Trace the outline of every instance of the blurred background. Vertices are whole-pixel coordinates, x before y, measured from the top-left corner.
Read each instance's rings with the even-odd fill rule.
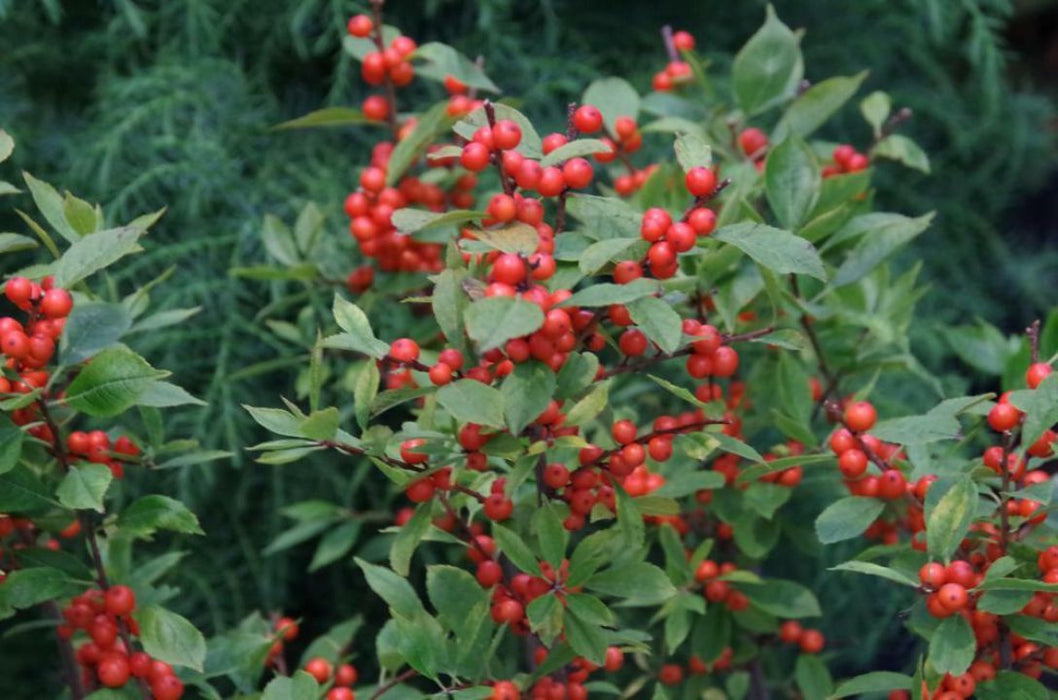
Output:
[[[0,123],[18,142],[13,165],[104,205],[111,222],[168,206],[144,253],[134,259],[117,282],[130,287],[176,264],[176,275],[152,293],[157,308],[204,307],[194,321],[145,339],[139,348],[159,367],[179,368],[175,379],[211,405],[176,416],[170,432],[192,434],[208,447],[233,450],[234,459],[153,475],[198,511],[209,538],[180,544],[191,553],[174,578],[183,593],[175,604],[209,631],[227,628],[252,611],[295,601],[289,614],[306,616],[306,640],[323,622],[355,609],[363,591],[350,588],[351,569],[342,563],[305,576],[314,543],[269,556],[261,553],[287,523],[274,514],[284,503],[334,493],[336,465],[320,461],[279,468],[255,467],[242,448],[264,439],[239,404],[271,405],[292,386],[305,350],[280,341],[255,317],[281,290],[231,277],[228,268],[261,262],[260,226],[266,212],[290,221],[308,200],[319,203],[334,236],[346,236],[340,206],[368,152],[374,132],[355,129],[273,132],[268,127],[326,105],[358,105],[365,94],[355,63],[339,51],[346,20],[364,4],[334,0],[0,0]],[[921,303],[913,348],[931,371],[942,376],[973,354],[977,318],[1013,334],[1054,305],[1058,282],[1058,112],[1058,0],[774,0],[779,15],[790,27],[806,29],[803,43],[808,80],[871,70],[859,97],[881,88],[915,115],[902,129],[928,151],[934,172],[928,176],[895,166],[879,169],[879,208],[908,213],[939,212],[934,227],[917,241],[905,264],[921,260],[932,291]],[[567,104],[596,76],[622,74],[643,91],[666,59],[658,30],[664,22],[693,33],[717,75],[724,75],[735,52],[763,20],[765,1],[603,0],[390,0],[386,19],[420,42],[439,39],[484,60],[487,72],[546,128],[560,128]],[[905,601],[889,599],[891,587],[866,581],[854,593],[825,592],[839,673],[886,666],[890,652],[899,657],[904,636],[894,615]],[[42,655],[51,656],[49,641],[27,634],[1,643],[0,677],[32,689]],[[851,106],[822,136],[866,146],[871,134]],[[410,89],[420,102],[442,95],[423,85]],[[0,214],[0,230],[23,230],[21,224]],[[871,621],[888,611],[894,622],[880,627]],[[870,631],[852,639],[839,628]]]

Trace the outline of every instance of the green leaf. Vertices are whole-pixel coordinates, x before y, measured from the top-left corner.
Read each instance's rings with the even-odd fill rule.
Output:
[[[878,517],[885,508],[885,502],[879,499],[850,496],[838,500],[828,506],[818,517],[815,523],[816,532],[822,544],[829,544],[857,537],[865,531]]]
[[[298,670],[292,676],[276,676],[266,686],[260,700],[316,700],[320,692],[319,686],[315,679],[306,672]]]
[[[500,551],[521,571],[535,575],[539,573],[539,568],[537,557],[519,535],[512,530],[494,523],[493,528],[493,535]]]
[[[1009,358],[1017,351],[1017,341],[1011,342],[995,327],[979,319],[974,326],[943,326],[938,330],[961,361],[981,372],[995,376],[1001,376]]]
[[[504,426],[504,396],[499,390],[472,379],[462,379],[442,387],[437,393],[437,402],[460,422],[469,422],[497,428]]]
[[[0,163],[8,159],[13,151],[15,146],[15,142],[8,132],[0,128]]]
[[[345,344],[337,346],[330,342],[335,336],[324,339],[324,347],[342,347],[346,349],[353,349],[378,359],[385,357],[389,351],[389,345],[376,338],[366,314],[356,305],[335,293],[333,304],[333,314],[338,325],[346,333],[339,336]]]
[[[914,588],[919,588],[919,582],[906,575],[899,571],[870,562],[856,560],[852,560],[832,567],[828,570],[839,571],[847,571],[877,576],[904,585]]]
[[[915,238],[928,228],[935,214],[931,213],[915,218],[911,218],[895,214],[877,213],[854,219],[834,237],[843,237],[849,229],[864,233],[863,236],[836,272],[832,281],[833,287],[840,287],[860,280],[895,251]],[[870,227],[863,226],[869,221]]]
[[[962,615],[953,615],[944,619],[934,631],[930,640],[928,661],[937,672],[958,675],[966,672],[975,657],[976,641],[972,627]]]
[[[766,519],[772,519],[776,511],[790,499],[791,489],[783,485],[763,482],[758,482],[750,485],[744,493],[743,501],[745,505]]]
[[[263,224],[261,237],[267,253],[276,261],[284,265],[294,265],[298,263],[300,258],[293,235],[288,226],[275,216],[266,215]]]
[[[530,334],[540,328],[544,320],[544,315],[539,306],[523,299],[512,297],[491,297],[476,301],[469,305],[464,313],[467,334],[478,346],[481,352],[504,345],[508,340]]]
[[[432,279],[435,285],[431,298],[431,304],[434,316],[448,343],[465,354],[467,349],[465,340],[463,322],[463,313],[468,304],[468,298],[462,287],[462,283],[466,276],[466,272],[459,270],[447,269]]]
[[[630,601],[646,605],[662,603],[676,595],[676,590],[663,570],[652,564],[645,562],[634,562],[629,564],[619,565],[594,574],[585,583],[586,588],[597,593],[628,599]]]
[[[438,103],[419,115],[416,125],[411,133],[399,140],[390,157],[386,171],[386,183],[391,186],[398,182],[413,163],[419,158],[426,148],[451,127],[452,119],[447,113],[447,101]]]
[[[416,548],[431,526],[431,503],[425,503],[418,506],[409,521],[401,526],[390,548],[390,565],[397,574],[405,577],[409,575],[411,558]]]
[[[814,154],[800,136],[790,135],[770,151],[767,157],[764,177],[767,198],[771,209],[779,223],[786,229],[796,230],[806,222],[818,199],[822,180],[820,166]]]
[[[564,607],[555,595],[545,595],[537,598],[529,603],[526,609],[526,615],[532,631],[540,636],[542,642],[547,646],[551,646],[552,642],[563,629]]]
[[[155,605],[151,605],[138,610],[136,616],[140,628],[139,638],[145,650],[150,656],[173,665],[186,666],[201,672],[206,653],[206,644],[202,633],[184,617]]]
[[[92,509],[100,512],[104,512],[103,499],[108,487],[114,477],[108,465],[86,462],[71,466],[55,492],[61,504],[72,509]]]
[[[889,95],[881,91],[874,91],[860,102],[860,110],[866,120],[871,126],[876,139],[881,134],[883,125],[888,118],[891,110],[891,101]]]
[[[823,700],[829,696],[833,690],[833,681],[829,671],[824,663],[817,655],[802,654],[798,657],[795,667],[795,678],[803,696],[804,700]]]
[[[682,340],[682,319],[669,303],[656,297],[648,296],[636,300],[628,304],[627,308],[632,319],[636,326],[665,353],[672,353],[677,350]]]
[[[0,512],[11,513],[27,513],[46,509],[58,503],[51,498],[51,492],[32,471],[24,466],[17,465],[0,474]]]
[[[821,613],[817,599],[809,589],[796,582],[779,579],[769,579],[760,583],[736,582],[731,583],[746,595],[754,606],[766,613],[779,617],[791,619],[809,617],[819,617]]]
[[[701,490],[715,490],[723,487],[725,483],[725,478],[722,473],[711,471],[684,471],[668,477],[665,484],[659,489],[652,492],[653,495],[671,498],[681,498]]]
[[[12,422],[6,415],[0,414],[0,475],[14,469],[20,459],[24,437],[22,430]]]
[[[132,536],[148,536],[159,530],[167,530],[187,534],[204,534],[195,515],[180,501],[161,495],[148,495],[140,498],[127,507],[117,518],[117,527],[124,534]]]
[[[62,197],[54,187],[47,183],[37,179],[27,172],[23,172],[23,177],[29,189],[35,204],[50,226],[66,240],[71,243],[75,243],[81,240],[81,236],[70,224],[66,219]],[[60,282],[57,278],[56,282],[57,286],[68,287],[70,283]]]
[[[297,118],[279,124],[272,128],[279,130],[342,126],[372,124],[380,123],[366,118],[360,110],[346,107],[329,107],[314,111]]]
[[[582,157],[600,153],[609,153],[613,150],[609,144],[599,139],[581,138],[569,142],[555,149],[541,159],[540,166],[545,167],[559,164],[576,157]]]
[[[1022,429],[1022,443],[1030,444],[1038,440],[1043,433],[1058,421],[1058,373],[1053,373],[1047,377],[1033,390],[1023,390],[1012,392],[1009,399],[1014,405],[1025,413]]]
[[[789,273],[807,274],[818,279],[826,281],[826,273],[818,252],[809,242],[786,231],[772,227],[752,222],[743,222],[724,227],[712,234],[711,238],[733,245],[762,266],[780,274]]]
[[[617,77],[608,77],[593,81],[584,92],[580,103],[597,107],[603,115],[605,126],[611,134],[616,132],[615,123],[618,117],[625,116],[636,119],[640,106],[640,98],[638,93],[628,81]]]
[[[592,239],[599,240],[614,238],[639,238],[642,213],[634,208],[627,202],[615,198],[592,195],[578,194],[567,197],[567,214],[584,224],[584,230]]]
[[[63,200],[63,212],[66,219],[78,234],[86,235],[96,231],[101,222],[100,212],[86,201],[78,198],[67,192]]]
[[[623,257],[630,248],[643,243],[642,238],[611,238],[601,240],[590,245],[578,255],[578,268],[586,275],[593,274],[610,262]]]
[[[479,220],[488,216],[485,211],[465,210],[453,210],[445,212],[432,212],[425,209],[409,208],[396,209],[392,216],[392,224],[402,233],[410,234],[443,226],[456,225]]]
[[[424,611],[422,604],[410,583],[404,578],[387,568],[372,564],[360,558],[355,558],[356,563],[364,573],[368,584],[375,593],[381,597],[396,614],[410,618]]]
[[[814,84],[792,102],[777,125],[772,137],[773,142],[781,141],[791,134],[806,137],[818,129],[854,95],[867,75],[867,70],[853,76],[836,76]]]
[[[68,288],[117,261],[128,254],[142,250],[138,242],[140,237],[146,232],[145,228],[133,226],[127,226],[98,232],[76,240],[56,263],[55,274],[55,285]]]
[[[66,402],[72,408],[95,417],[110,417],[120,414],[135,404],[140,395],[156,380],[166,377],[170,373],[154,369],[142,357],[125,347],[120,346],[105,350],[96,355],[71,383],[66,392]]]
[[[38,243],[32,238],[18,234],[10,233],[0,233],[0,253],[5,253],[14,252],[31,249],[38,247]],[[0,182],[0,194],[3,194],[2,187],[4,183]]]
[[[560,565],[565,556],[569,538],[569,534],[563,525],[562,520],[556,512],[554,506],[546,505],[537,509],[533,515],[532,522],[539,546],[539,550],[546,561],[556,568]]]
[[[519,254],[528,256],[535,252],[539,244],[539,235],[535,228],[526,224],[518,222],[512,222],[499,228],[478,230],[475,231],[476,241],[463,241],[467,244],[474,243],[490,249],[499,250],[503,252]]]
[[[571,307],[590,307],[609,306],[613,304],[627,304],[641,298],[654,295],[660,291],[660,287],[656,281],[643,278],[639,278],[625,285],[608,283],[598,284],[579,290],[568,299],[556,306],[560,308]]]
[[[67,319],[64,327],[60,352],[62,360],[66,364],[76,364],[90,358],[100,351],[116,343],[132,326],[132,318],[125,306],[118,303],[88,302],[75,305]]]
[[[326,566],[339,560],[347,554],[357,542],[362,528],[361,523],[356,521],[341,524],[327,532],[320,540],[308,568],[308,572],[314,572]]]
[[[879,693],[894,690],[910,690],[912,686],[912,678],[904,674],[886,671],[878,671],[861,675],[841,683],[830,697],[834,699],[867,693]]]
[[[930,166],[928,157],[921,147],[909,138],[900,134],[892,134],[879,141],[871,150],[871,156],[877,158],[885,158],[899,162],[908,167],[929,174]]]
[[[321,441],[334,440],[338,431],[340,416],[337,407],[332,407],[315,411],[302,421],[299,429],[300,435],[310,440]]]
[[[85,584],[74,581],[65,572],[53,567],[46,566],[12,570],[8,572],[3,584],[0,588],[0,618],[7,616],[5,611],[29,608],[44,601],[70,596],[81,592],[86,588]]]
[[[1054,697],[1040,682],[1020,672],[1000,670],[993,680],[977,684],[975,691],[975,697],[979,700],[1047,700]]]
[[[999,615],[1007,615],[1019,613],[1031,600],[1035,595],[1033,591],[1003,590],[991,590],[985,592],[977,601],[976,609]]]
[[[976,512],[978,497],[977,487],[969,476],[963,476],[954,482],[949,490],[944,494],[927,515],[927,544],[929,553],[932,558],[948,561],[965,536]]]
[[[678,136],[673,144],[676,158],[682,169],[686,172],[696,167],[703,167],[708,168],[712,166],[712,150],[702,137],[691,133],[685,133]]]
[[[191,395],[183,388],[169,382],[159,381],[154,381],[148,384],[135,403],[142,407],[168,407],[184,405],[190,405],[205,406],[205,402]]]
[[[487,76],[480,66],[450,46],[439,42],[428,42],[418,47],[411,56],[416,68],[416,74],[442,83],[447,76],[452,76],[471,88],[499,93],[499,89]]]
[[[456,631],[463,629],[475,606],[488,602],[488,592],[480,586],[474,577],[465,570],[445,565],[432,565],[427,568],[426,587],[430,601],[445,626]]]
[[[547,408],[556,388],[556,375],[547,365],[536,361],[519,363],[510,375],[505,379],[501,388],[506,423],[512,434],[517,435]]]
[[[363,366],[357,376],[354,389],[354,411],[357,422],[361,429],[366,430],[369,425],[371,405],[377,396],[381,378],[380,371],[374,361],[369,360]]]
[[[732,68],[732,79],[735,96],[739,106],[748,116],[760,112],[794,93],[803,76],[803,61],[800,50],[798,37],[778,19],[773,9],[769,4],[764,25],[755,33],[736,55]]]
[[[564,630],[568,641],[573,650],[580,656],[597,665],[604,664],[609,638],[598,624],[580,617],[571,605],[566,616]]]

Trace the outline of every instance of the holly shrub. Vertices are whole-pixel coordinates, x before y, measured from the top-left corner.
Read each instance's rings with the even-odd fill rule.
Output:
[[[275,438],[250,448],[264,465],[284,465],[325,455],[342,491],[282,509],[293,524],[268,549],[274,553],[319,537],[311,571],[353,557],[376,599],[357,601],[363,615],[314,625],[330,629],[293,658],[303,621],[277,611],[255,615],[209,639],[164,605],[176,592],[158,581],[180,556],[135,557],[131,544],[160,530],[199,535],[196,517],[176,500],[154,494],[124,504],[122,475],[224,457],[166,437],[160,408],[196,401],[121,342],[124,337],[187,319],[192,310],[145,315],[147,288],[121,298],[111,283],[93,295],[86,283],[137,247],[153,216],[101,232],[101,210],[25,176],[48,227],[70,245],[62,252],[44,227],[22,215],[57,260],[19,271],[3,288],[16,313],[0,320],[0,347],[6,356],[0,470],[4,581],[0,588],[0,615],[40,605],[55,628],[70,698],[178,697],[555,699],[595,697],[989,699],[1053,697],[1058,666],[1058,542],[1052,496],[1058,380],[1051,372],[1058,346],[1058,318],[1009,342],[1019,347],[994,392],[952,397],[916,360],[906,338],[920,296],[916,266],[898,275],[888,262],[932,219],[874,210],[873,168],[929,168],[927,156],[897,129],[912,116],[878,91],[858,102],[866,124],[858,144],[826,142],[813,136],[856,95],[867,73],[807,83],[797,34],[769,10],[764,24],[735,57],[728,80],[709,72],[688,32],[662,29],[666,59],[646,96],[618,76],[589,84],[561,131],[543,135],[499,90],[482,65],[437,42],[420,45],[383,21],[381,0],[350,20],[344,46],[374,91],[358,109],[328,107],[280,127],[364,125],[381,135],[343,205],[359,264],[313,204],[291,226],[269,216],[262,231],[269,262],[232,273],[270,284],[278,300],[261,313],[278,340],[304,348],[304,368],[280,405],[246,409]],[[835,682],[824,626],[830,602],[812,591],[826,577],[855,589],[866,575],[906,589],[902,623],[915,638],[891,667]],[[933,393],[934,406],[922,415],[888,415],[902,383]],[[416,78],[442,85],[447,97],[415,113],[409,100],[437,93]],[[824,572],[826,555],[839,541],[852,558]],[[868,631],[827,620],[849,646]],[[351,507],[351,492],[370,491],[370,511]],[[5,233],[8,250],[33,243]]]

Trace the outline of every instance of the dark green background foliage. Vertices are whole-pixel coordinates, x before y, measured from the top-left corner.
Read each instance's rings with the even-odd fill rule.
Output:
[[[263,438],[239,404],[274,405],[276,393],[294,394],[295,368],[304,364],[315,319],[303,318],[304,345],[278,338],[261,320],[282,310],[293,288],[285,283],[250,282],[228,275],[229,268],[261,262],[260,227],[266,212],[290,221],[307,201],[317,201],[326,215],[326,234],[347,241],[340,204],[369,152],[371,129],[276,133],[268,127],[325,105],[357,105],[365,94],[355,64],[338,50],[346,19],[363,6],[340,0],[0,0],[0,122],[18,141],[14,164],[91,200],[109,203],[113,221],[169,204],[147,248],[116,281],[129,286],[175,266],[175,274],[153,293],[158,308],[204,307],[192,322],[155,335],[139,347],[157,366],[177,369],[176,379],[210,404],[175,419],[172,432],[193,432],[206,446],[234,450],[236,459],[148,477],[196,509],[210,537],[182,544],[192,552],[178,574],[182,608],[210,631],[226,628],[261,605],[306,617],[305,638],[355,610],[368,594],[344,562],[305,577],[313,545],[263,557],[262,550],[290,522],[275,513],[293,501],[326,495],[363,511],[387,501],[384,493],[332,457],[283,469],[254,467],[241,448]],[[1058,281],[1058,227],[1045,183],[1056,178],[1052,139],[1055,113],[1045,68],[1017,59],[1003,37],[1011,21],[1045,28],[1058,12],[1054,2],[1035,3],[1040,14],[1015,16],[1008,0],[777,0],[776,9],[787,25],[808,28],[803,43],[809,80],[871,69],[861,96],[882,88],[915,115],[903,128],[930,153],[934,174],[926,176],[898,167],[881,168],[879,201],[883,208],[915,214],[937,209],[937,223],[913,248],[935,290],[918,307],[929,319],[917,324],[916,349],[937,373],[951,367],[951,349],[936,331],[940,324],[965,324],[980,316],[1013,333],[1052,304]],[[601,2],[597,0],[392,0],[388,20],[419,41],[440,40],[483,58],[493,78],[545,127],[559,128],[567,105],[597,75],[623,74],[643,91],[666,58],[656,29],[665,21],[693,32],[720,75],[763,17],[764,2]],[[888,587],[858,580],[854,590],[826,590],[844,579],[828,575],[818,580],[827,609],[839,672],[886,665],[880,647],[900,658],[898,611],[905,602],[880,593]],[[25,689],[41,674],[32,657],[44,653],[29,634],[19,652],[3,654],[0,676]],[[851,107],[824,135],[868,146],[871,134]],[[407,93],[419,103],[442,97],[437,88],[415,85]],[[22,230],[15,220],[0,220],[2,230]],[[321,293],[315,307],[324,314],[328,293]],[[666,138],[646,148],[669,148]],[[891,626],[875,624],[889,612]]]

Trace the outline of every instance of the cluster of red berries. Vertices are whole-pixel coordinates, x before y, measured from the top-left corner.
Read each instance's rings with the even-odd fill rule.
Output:
[[[421,204],[434,211],[444,211],[448,203],[448,195],[437,185],[425,183],[414,177],[406,177],[395,187],[386,186],[386,170],[394,145],[388,141],[377,144],[373,150],[371,165],[360,172],[360,189],[346,197],[344,211],[350,219],[349,233],[356,240],[363,255],[378,260],[379,266],[383,271],[422,271],[437,272],[443,267],[441,257],[443,248],[438,244],[418,241],[397,231],[392,222],[393,212],[410,204]],[[370,287],[374,273],[355,271],[348,281],[351,290],[360,291]]]
[[[415,70],[410,60],[417,47],[416,42],[408,36],[399,35],[393,38],[387,48],[383,46],[380,27],[376,27],[374,22],[369,16],[361,14],[351,18],[348,23],[348,32],[353,36],[359,38],[373,38],[379,50],[368,53],[361,60],[361,78],[370,85],[378,86],[388,82],[395,87],[407,86],[414,78]],[[370,119],[382,121],[389,117],[392,106],[387,98],[375,94],[365,99],[362,108],[364,115]]]
[[[0,374],[0,394],[14,393],[25,394],[46,387],[50,374],[43,369],[54,356],[57,341],[62,334],[66,319],[72,309],[73,301],[68,291],[55,287],[53,278],[49,276],[36,283],[24,277],[11,277],[4,286],[5,294],[10,303],[27,314],[24,323],[8,316],[0,317],[0,353],[4,358],[4,366],[19,376],[13,381]],[[12,411],[11,418],[17,425],[25,425],[39,420],[37,405],[32,405]],[[53,438],[50,428],[43,423],[30,429],[30,433],[40,439],[50,442]]]
[[[611,646],[607,648],[603,666],[600,667],[581,657],[577,657],[553,674],[541,678],[530,688],[529,699],[534,700],[553,700],[560,697],[566,700],[587,700],[589,693],[586,684],[590,675],[601,668],[610,673],[618,671],[624,666],[624,655],[618,647]],[[535,661],[538,666],[547,661],[549,650],[541,647],[534,652]],[[519,698],[518,694],[497,696],[495,690],[491,700]]]
[[[726,647],[710,666],[697,655],[693,654],[688,658],[687,669],[692,675],[703,675],[712,672],[724,672],[731,669],[734,653],[732,647]],[[684,681],[686,676],[684,669],[680,664],[670,662],[662,665],[658,672],[658,679],[662,684],[672,686],[678,685]]]
[[[853,495],[891,500],[902,498],[907,491],[907,482],[903,472],[895,468],[884,469],[880,476],[867,474],[868,466],[872,457],[886,464],[898,454],[900,447],[882,442],[867,432],[876,423],[877,415],[874,406],[865,400],[847,404],[841,420],[844,426],[833,433],[829,440],[829,446],[838,458],[838,467],[844,477],[846,485]]]
[[[88,432],[74,431],[69,434],[66,441],[67,449],[71,456],[78,457],[90,462],[107,465],[115,478],[121,479],[124,475],[124,462],[140,455],[140,449],[128,436],[120,436],[112,444],[109,435],[100,429]]]
[[[868,156],[855,150],[853,146],[846,144],[842,144],[834,148],[832,155],[833,163],[823,167],[822,174],[824,178],[842,174],[852,173],[864,170],[869,167],[870,163]]]
[[[678,269],[677,255],[694,249],[699,236],[708,236],[716,227],[716,213],[711,209],[702,206],[692,208],[680,221],[674,221],[668,211],[656,207],[648,209],[643,216],[640,228],[641,238],[651,244],[643,261],[622,261],[615,266],[614,278],[617,283],[625,284],[644,275],[644,267],[648,267],[652,275],[660,280],[672,277]]]
[[[668,92],[690,83],[693,79],[693,72],[689,63],[679,60],[670,60],[664,69],[655,73],[652,79],[652,86],[655,91],[662,92]],[[672,33],[672,46],[675,51],[691,51],[695,48],[696,42],[694,36],[686,31],[680,30]]]
[[[323,657],[313,657],[305,663],[304,670],[320,684],[325,686],[332,683],[323,700],[355,700],[355,694],[351,687],[356,683],[358,676],[357,670],[352,664],[342,663],[335,665]]]
[[[785,644],[798,645],[802,653],[811,654],[821,653],[825,645],[825,637],[818,629],[804,629],[797,620],[787,620],[780,625],[779,638]]]
[[[62,611],[63,623],[56,629],[60,637],[70,640],[79,630],[89,638],[76,649],[76,659],[83,668],[85,684],[89,687],[121,688],[134,678],[145,684],[155,700],[178,700],[183,694],[184,686],[169,664],[151,657],[143,651],[132,651],[126,644],[127,635],[138,635],[138,625],[132,615],[136,604],[134,592],[126,586],[114,585],[105,590],[93,589],[74,597]]]

